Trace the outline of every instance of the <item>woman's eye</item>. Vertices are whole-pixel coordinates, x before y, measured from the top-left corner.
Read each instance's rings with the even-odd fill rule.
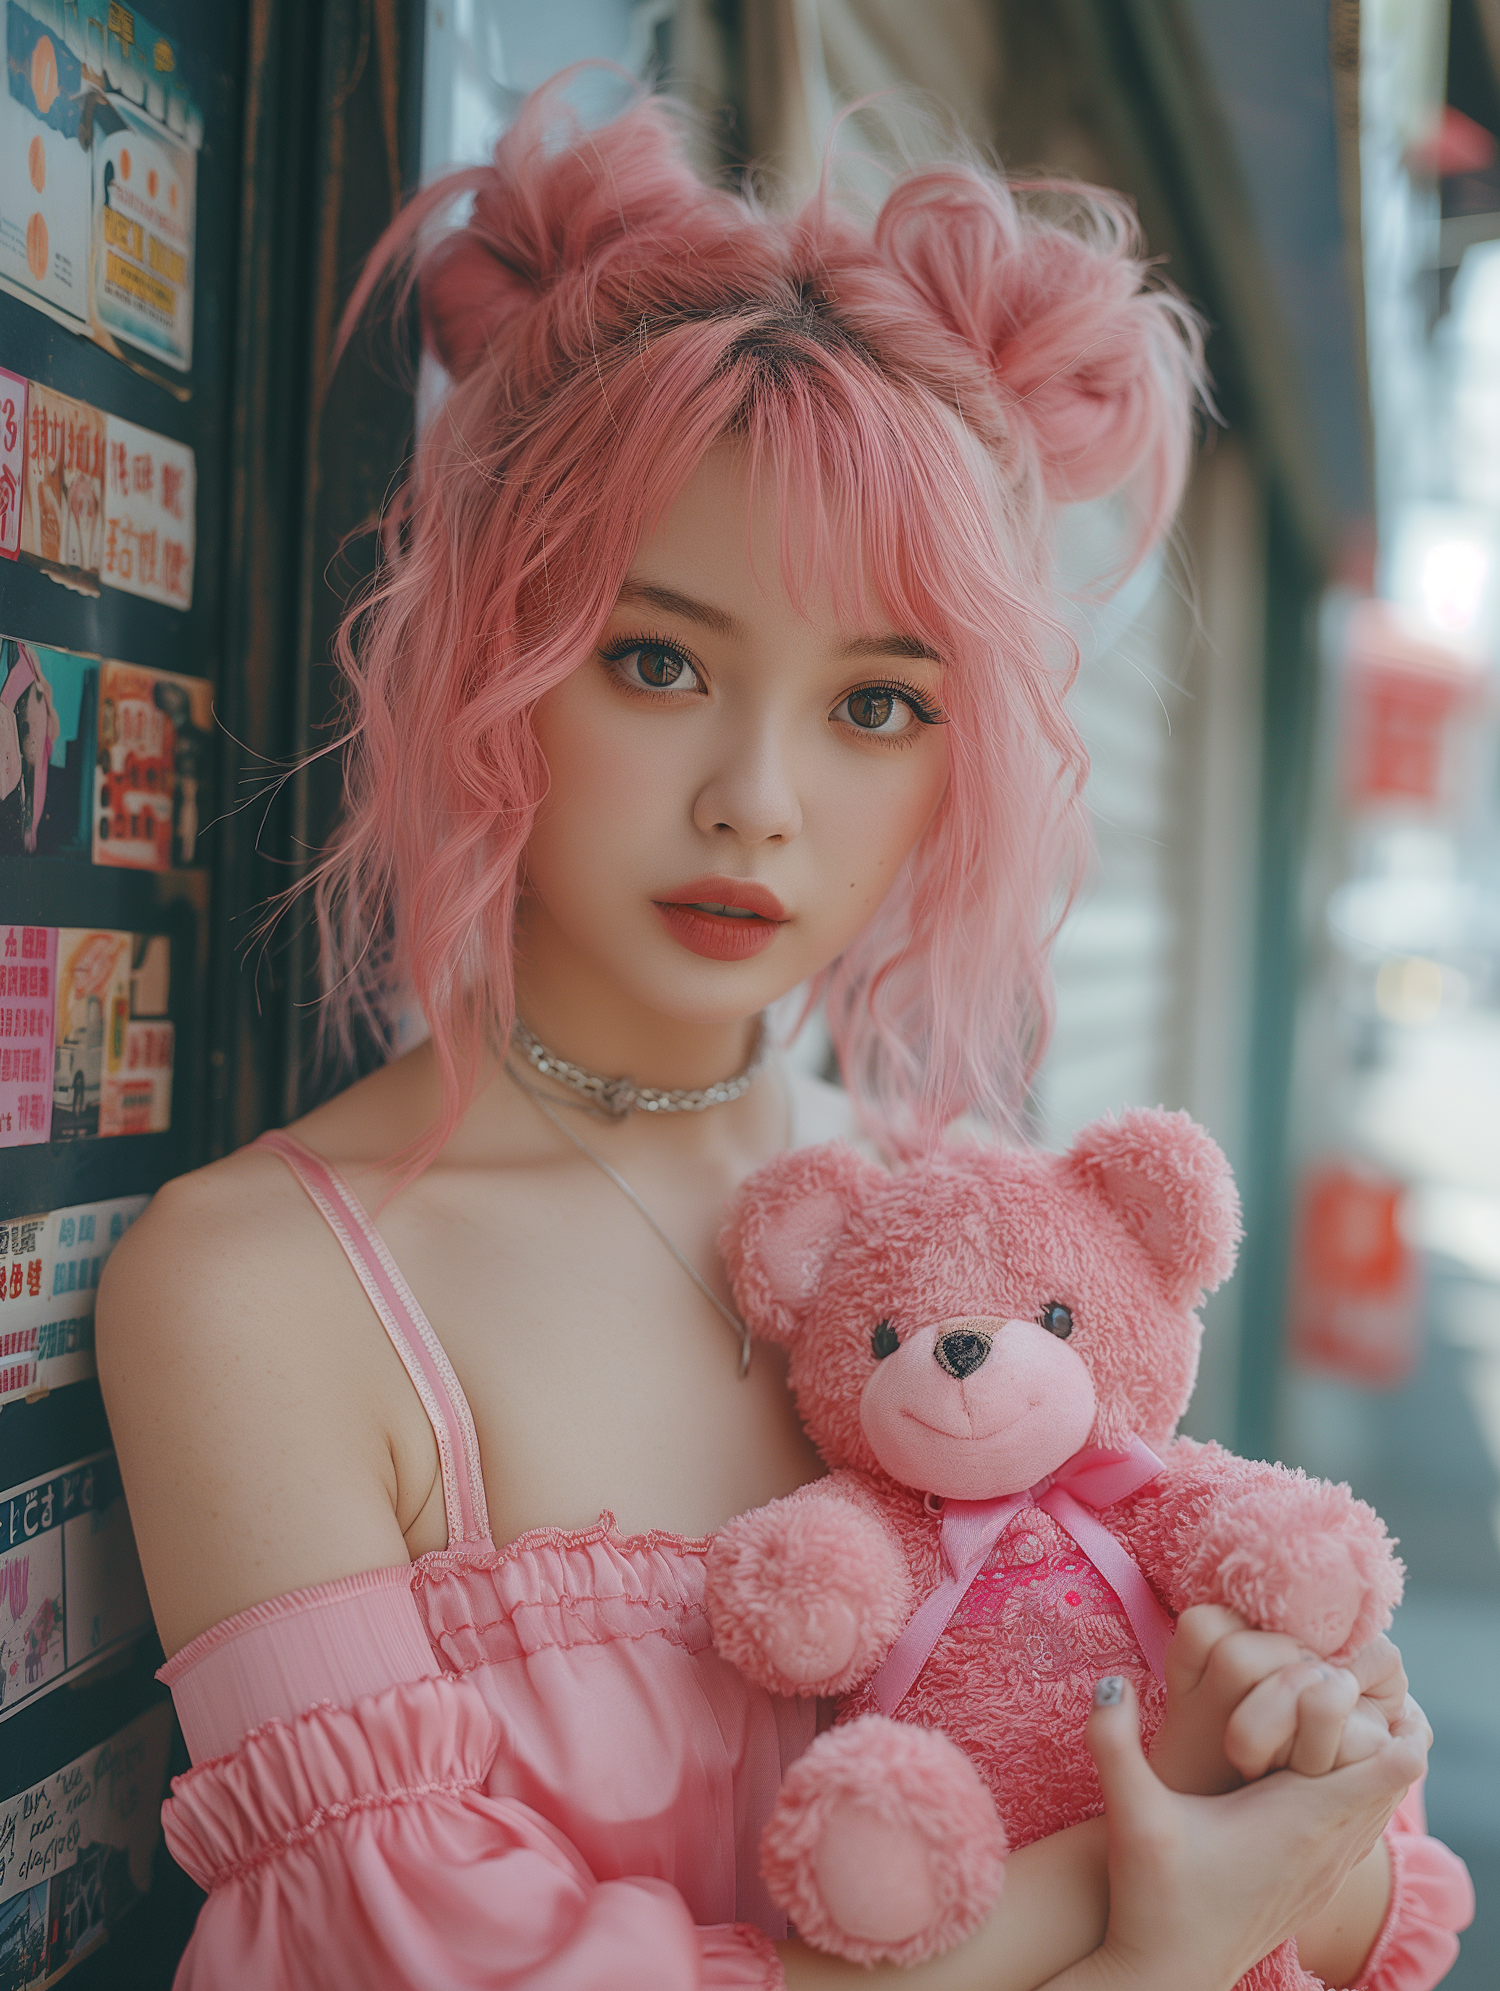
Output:
[[[615,669],[628,685],[649,690],[696,690],[701,688],[697,673],[686,657],[674,649],[662,644],[635,644],[627,649],[614,651],[609,658]]]
[[[908,734],[917,726],[931,726],[946,723],[942,711],[913,687],[899,683],[874,683],[859,687],[847,695],[834,709],[833,717],[866,734],[892,738]]]
[[[844,718],[859,730],[889,736],[899,734],[909,729],[917,719],[911,706],[894,691],[876,687],[864,687],[849,694],[836,709],[835,716]]]

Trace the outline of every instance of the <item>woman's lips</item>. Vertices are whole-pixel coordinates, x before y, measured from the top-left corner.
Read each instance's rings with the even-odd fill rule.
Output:
[[[757,883],[716,876],[692,881],[653,903],[673,938],[700,957],[729,961],[747,959],[769,946],[788,917],[776,895]]]

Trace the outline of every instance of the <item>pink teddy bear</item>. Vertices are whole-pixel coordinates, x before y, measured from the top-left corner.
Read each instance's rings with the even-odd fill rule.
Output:
[[[750,1678],[781,1694],[839,1696],[838,1721],[792,1769],[765,1834],[762,1863],[771,1891],[806,1940],[856,1961],[918,1962],[971,1934],[1000,1892],[1005,1852],[1100,1811],[1102,1797],[1082,1733],[1096,1679],[1117,1672],[1135,1681],[1148,1743],[1163,1714],[1162,1657],[1178,1612],[1216,1602],[1339,1660],[1388,1625],[1403,1575],[1380,1520],[1346,1489],[1171,1435],[1193,1389],[1201,1330],[1193,1308],[1232,1271],[1240,1229],[1238,1199],[1223,1153],[1186,1115],[1136,1109],[1085,1129],[1067,1155],[955,1147],[892,1176],[838,1142],[781,1155],[743,1185],[721,1240],[737,1300],[754,1333],[790,1349],[790,1384],[831,1476],[726,1525],[708,1556],[707,1607],[717,1647]],[[1253,1974],[1256,1985],[1312,1986],[1288,1943]]]

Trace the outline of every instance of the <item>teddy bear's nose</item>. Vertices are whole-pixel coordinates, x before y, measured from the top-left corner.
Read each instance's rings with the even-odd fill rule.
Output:
[[[989,1335],[969,1329],[955,1329],[939,1337],[934,1346],[935,1359],[948,1374],[958,1379],[966,1377],[982,1365],[991,1351],[992,1341]]]

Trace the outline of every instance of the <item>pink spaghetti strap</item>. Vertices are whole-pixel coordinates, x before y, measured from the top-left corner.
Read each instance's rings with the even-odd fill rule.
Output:
[[[491,1541],[476,1430],[467,1400],[438,1337],[356,1195],[338,1172],[282,1131],[270,1131],[253,1143],[277,1154],[288,1165],[333,1232],[376,1311],[421,1400],[435,1434],[442,1474],[449,1544]]]

